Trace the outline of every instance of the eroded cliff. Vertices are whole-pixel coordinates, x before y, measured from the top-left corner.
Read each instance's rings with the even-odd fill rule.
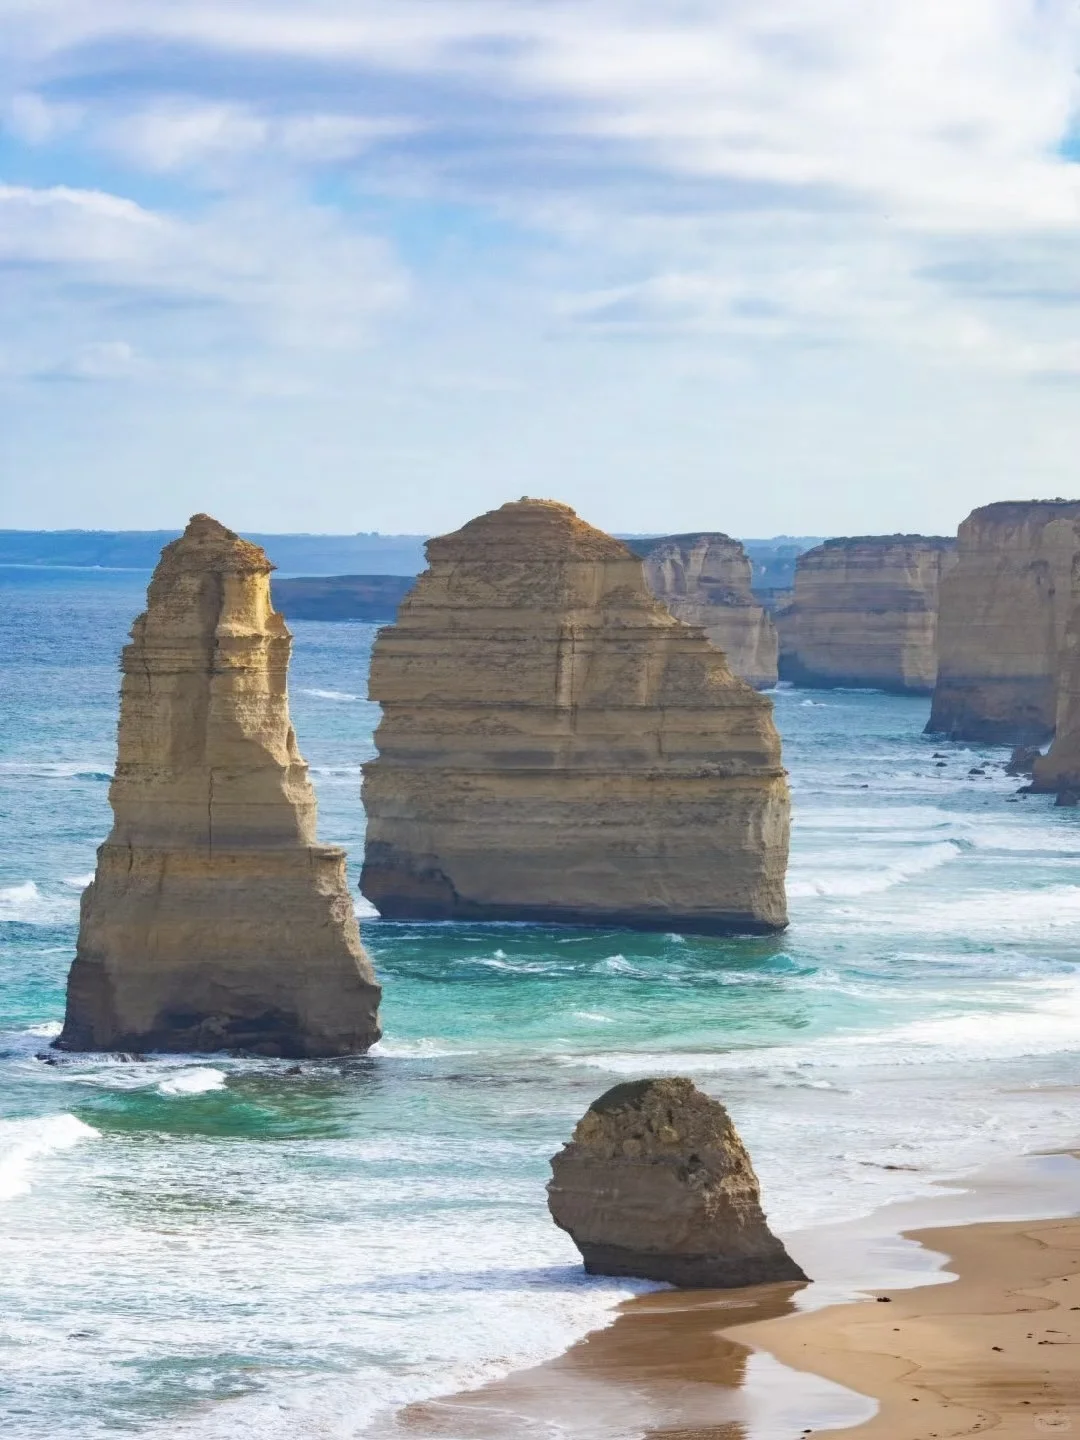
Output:
[[[677,619],[702,627],[710,641],[723,652],[733,673],[759,689],[775,685],[777,678],[778,643],[775,625],[751,592],[751,564],[741,543],[720,532],[659,537],[633,546],[644,559],[646,579],[651,589]]]
[[[147,609],[135,622],[123,653],[117,767],[109,794],[115,823],[99,852],[94,880],[83,896],[76,958],[70,974],[61,1048],[188,1051],[233,1050],[292,1056],[337,1054],[365,1050],[378,1038],[378,989],[360,941],[346,880],[344,851],[316,843],[316,800],[289,719],[286,680],[292,637],[270,603],[270,564],[263,551],[201,514],[164,550],[149,587]]]
[[[368,834],[361,888],[384,916],[528,920],[722,932],[776,930],[786,924],[785,881],[790,802],[770,701],[737,678],[701,632],[678,621],[650,594],[638,556],[555,501],[522,500],[472,520],[458,532],[428,542],[428,567],[402,605],[395,625],[379,632],[371,663],[370,695],[383,706],[375,760],[364,767]]]
[[[1045,741],[1054,731],[1057,703],[1058,675],[1071,602],[1072,568],[1078,545],[1075,520],[1080,517],[1080,501],[999,502],[974,510],[958,529],[958,564],[942,582],[938,642],[938,678],[927,732],[986,743],[1029,744]]]
[[[775,617],[780,636],[780,677],[810,687],[850,686],[873,687],[895,692],[929,693],[935,684],[938,596],[941,580],[955,562],[955,541],[940,537],[895,535],[832,539],[797,557],[793,598]]]

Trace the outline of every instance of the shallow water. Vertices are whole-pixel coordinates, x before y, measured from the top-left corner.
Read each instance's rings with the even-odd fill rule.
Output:
[[[274,1061],[38,1059],[59,1024],[81,890],[108,825],[119,645],[143,598],[144,574],[0,570],[0,1174],[0,1412],[7,1435],[234,1437],[353,1437],[390,1404],[442,1391],[560,1351],[633,1289],[623,1282],[584,1279],[543,1203],[548,1158],[598,1091],[627,1074],[686,1072],[727,1102],[752,1151],[773,1222],[784,1231],[853,1216],[995,1157],[1073,1140],[1080,1012],[1080,813],[1017,797],[999,750],[935,744],[920,737],[928,702],[869,693],[779,691],[774,695],[795,797],[790,931],[776,939],[727,940],[533,927],[384,925],[361,918],[385,991],[385,1041],[365,1060],[307,1066],[299,1078]],[[346,845],[355,884],[364,834],[357,790],[378,710],[363,699],[372,626],[295,623],[293,717],[319,793],[322,837]]]

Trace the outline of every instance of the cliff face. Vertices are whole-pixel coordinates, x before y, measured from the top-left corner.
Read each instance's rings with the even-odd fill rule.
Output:
[[[895,692],[930,693],[936,678],[936,641],[939,585],[955,563],[955,543],[950,539],[914,535],[832,539],[798,557],[792,600],[775,616],[780,636],[780,674],[783,679],[811,687],[868,686]]]
[[[61,1047],[71,1049],[241,1050],[274,1055],[327,1055],[364,1050],[378,1038],[378,987],[360,943],[346,881],[344,851],[316,843],[316,801],[289,719],[286,679],[292,638],[270,604],[269,563],[264,553],[206,516],[195,516],[181,538],[165,548],[123,655],[117,767],[110,793],[115,825],[99,851],[95,878],[84,894]]]
[[[749,1157],[723,1105],[700,1092],[690,1080],[676,1077],[623,1083],[612,1088],[593,1103],[575,1129],[572,1139],[551,1161],[553,1175],[548,1187],[549,1209],[557,1225],[568,1232],[580,1250],[588,1273],[636,1276],[696,1288],[736,1287],[807,1278],[769,1229],[761,1208],[759,1185]]]
[[[398,605],[414,584],[414,577],[394,575],[343,575],[275,579],[272,583],[273,604],[288,618],[325,621],[358,620],[379,624],[393,622]]]
[[[361,889],[386,917],[512,919],[719,932],[776,930],[787,922],[784,890],[790,802],[770,701],[733,676],[721,654],[697,631],[674,619],[648,590],[639,560],[620,542],[582,522],[567,506],[526,499],[494,511],[427,545],[429,566],[401,607],[396,625],[380,631],[373,654],[369,693],[384,707],[375,760],[364,767],[368,836]]]
[[[1032,789],[1037,792],[1080,795],[1080,521],[1074,524],[1076,552],[1071,570],[1069,613],[1063,642],[1059,650],[1055,735],[1049,751],[1044,757],[1032,752],[1027,758],[1031,759]],[[1016,765],[1009,773],[1023,773],[1020,765]]]
[[[999,502],[973,511],[958,529],[958,564],[942,584],[938,643],[939,673],[927,732],[987,743],[1036,744],[1053,734],[1057,702],[1057,677],[1070,606],[1072,565],[1078,546],[1074,521],[1080,517],[1080,501]]]
[[[703,628],[710,641],[724,652],[732,672],[758,689],[776,684],[778,651],[777,632],[769,616],[751,593],[751,564],[740,542],[718,532],[658,538],[637,547],[645,562],[645,575],[650,588],[676,618]]]

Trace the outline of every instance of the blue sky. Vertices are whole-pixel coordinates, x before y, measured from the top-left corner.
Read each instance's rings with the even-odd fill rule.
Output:
[[[1056,0],[415,0],[0,0],[8,62],[0,86],[0,526],[173,527],[200,508],[246,530],[441,531],[521,493],[564,499],[592,522],[624,532],[718,528],[741,534],[951,531],[972,506],[999,498],[1080,493],[1080,11]]]

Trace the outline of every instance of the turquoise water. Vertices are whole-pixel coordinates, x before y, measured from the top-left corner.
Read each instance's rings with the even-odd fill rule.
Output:
[[[1073,1139],[1080,1025],[1080,813],[1017,797],[998,750],[934,744],[920,737],[928,702],[869,693],[779,691],[774,695],[795,797],[790,931],[776,939],[727,940],[506,926],[385,926],[359,912],[385,991],[385,1039],[369,1058],[308,1066],[296,1077],[271,1060],[42,1058],[60,1020],[81,892],[108,824],[119,649],[148,577],[135,573],[0,569],[0,1303],[0,1417],[6,1437],[320,1437],[378,1435],[388,1406],[558,1352],[633,1288],[580,1275],[572,1245],[549,1222],[543,1197],[548,1160],[594,1095],[619,1077],[667,1070],[690,1074],[728,1104],[753,1153],[773,1221],[783,1231],[856,1214],[992,1158]],[[364,699],[371,626],[295,624],[293,718],[319,793],[322,837],[346,845],[354,884],[363,848],[358,778],[378,711]]]

